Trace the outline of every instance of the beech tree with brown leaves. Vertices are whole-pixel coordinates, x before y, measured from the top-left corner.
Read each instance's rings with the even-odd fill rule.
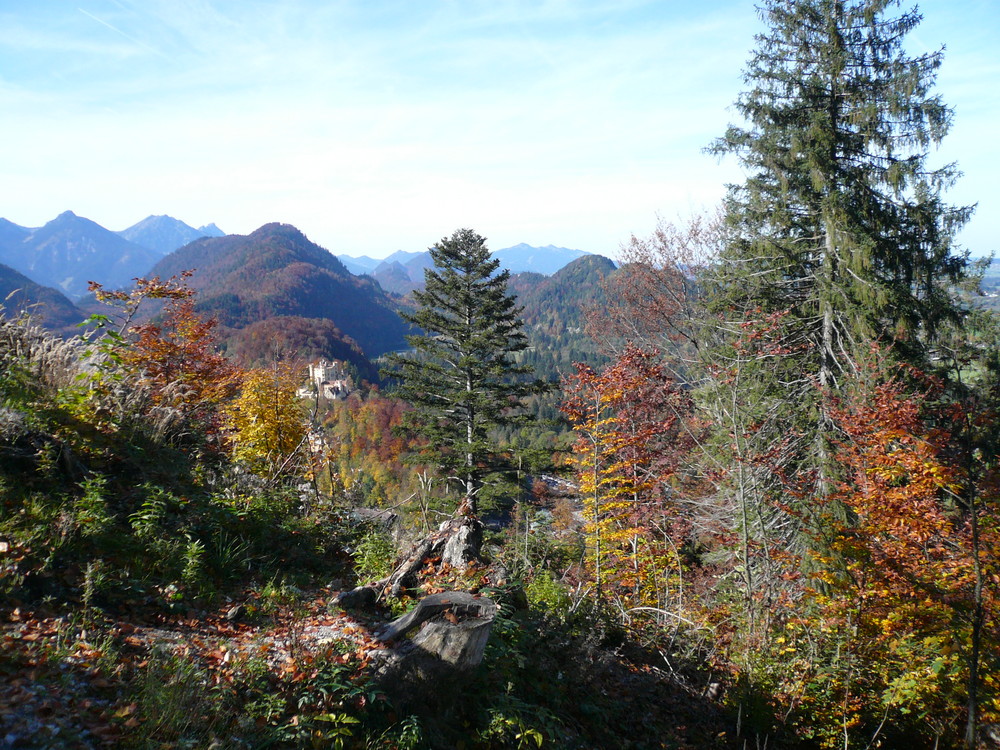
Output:
[[[615,599],[626,616],[633,610],[656,610],[662,615],[676,614],[669,609],[678,603],[670,588],[681,573],[682,562],[678,550],[688,529],[679,492],[683,488],[678,472],[692,444],[688,431],[693,410],[689,396],[672,380],[656,354],[629,344],[612,364],[598,372],[582,364],[564,382],[565,399],[561,407],[578,435],[571,456],[584,506],[587,559],[598,598]]]

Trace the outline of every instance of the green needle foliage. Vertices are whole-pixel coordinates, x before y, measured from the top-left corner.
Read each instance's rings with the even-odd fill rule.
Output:
[[[836,477],[831,457],[835,436],[830,411],[833,401],[858,372],[858,364],[876,343],[898,361],[929,368],[940,325],[962,314],[952,290],[966,275],[966,256],[953,254],[953,237],[973,209],[948,206],[941,196],[958,175],[955,165],[929,166],[929,151],[948,131],[952,113],[931,90],[943,56],[940,51],[912,57],[903,46],[906,35],[921,21],[916,10],[894,12],[895,0],[765,0],[760,9],[768,28],[759,36],[745,73],[747,87],[735,104],[745,123],[731,128],[710,149],[719,155],[736,154],[748,176],[744,183],[729,187],[726,205],[729,241],[708,285],[712,310],[727,322],[717,356],[730,364],[728,380],[743,392],[735,399],[728,385],[718,402],[743,404],[746,412],[730,420],[758,432],[766,425],[770,446],[783,445],[778,471],[768,475],[803,478],[805,494],[827,495]]]
[[[545,384],[525,380],[532,368],[515,364],[512,356],[528,347],[515,299],[507,294],[508,270],[498,272],[499,261],[491,257],[484,238],[469,229],[460,229],[430,249],[435,268],[425,270],[426,290],[414,293],[419,306],[415,313],[402,315],[424,333],[407,337],[413,352],[390,356],[386,374],[401,381],[399,395],[416,407],[410,425],[428,440],[421,459],[436,464],[448,477],[457,480],[474,513],[483,477],[504,464],[490,435],[491,429],[528,419],[520,410],[522,398],[546,388]]]
[[[762,299],[781,309],[794,308],[804,325],[810,325],[818,371],[828,384],[847,368],[855,346],[876,337],[918,358],[936,324],[957,312],[944,284],[962,278],[966,260],[950,254],[952,236],[968,219],[971,209],[946,206],[941,193],[959,176],[955,165],[928,166],[929,149],[946,135],[953,113],[930,90],[943,57],[940,51],[911,58],[903,49],[903,39],[921,20],[915,9],[890,18],[885,11],[899,3],[892,0],[811,0],[793,3],[769,0],[761,8],[770,28],[759,37],[745,76],[750,87],[736,102],[748,124],[732,127],[712,147],[717,154],[736,153],[749,175],[744,184],[730,187],[727,205],[733,235],[728,258],[733,266],[749,264],[757,273],[738,273],[740,295]]]

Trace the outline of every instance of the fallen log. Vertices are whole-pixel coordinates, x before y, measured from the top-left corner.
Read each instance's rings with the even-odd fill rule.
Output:
[[[393,572],[385,578],[359,586],[352,590],[339,593],[330,604],[347,608],[372,606],[389,595],[398,599],[407,588],[414,588],[418,584],[417,575],[429,560],[439,557],[442,564],[464,570],[471,564],[478,561],[483,538],[483,525],[477,518],[467,515],[458,515],[441,524],[440,528],[411,547],[407,553],[399,558]]]

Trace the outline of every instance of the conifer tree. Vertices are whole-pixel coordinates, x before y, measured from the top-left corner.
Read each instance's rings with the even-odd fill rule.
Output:
[[[730,127],[711,149],[718,154],[736,154],[748,176],[743,184],[730,186],[726,202],[728,233],[726,249],[708,288],[714,311],[729,322],[720,329],[734,332],[719,349],[736,356],[743,331],[781,315],[781,325],[772,328],[771,355],[746,363],[736,380],[743,393],[726,401],[746,406],[743,424],[771,426],[769,441],[785,440],[788,446],[780,471],[769,472],[772,477],[811,476],[812,492],[827,495],[833,483],[832,444],[836,429],[829,413],[835,396],[857,371],[858,356],[877,341],[899,361],[925,366],[930,362],[939,324],[960,315],[949,289],[966,274],[966,258],[952,254],[952,239],[972,210],[948,206],[941,196],[958,174],[954,165],[930,167],[929,150],[947,133],[952,113],[931,90],[942,56],[940,51],[914,56],[904,49],[904,38],[921,20],[916,10],[895,11],[899,0],[763,0],[760,10],[768,28],[758,37],[744,76],[748,87],[735,103],[746,124]]]
[[[489,435],[490,429],[526,418],[517,412],[521,398],[537,390],[541,384],[524,382],[530,368],[514,364],[512,356],[528,347],[518,307],[507,291],[508,270],[498,272],[499,260],[491,258],[485,239],[470,229],[460,229],[429,249],[435,266],[425,270],[425,290],[413,292],[419,307],[413,314],[403,313],[404,319],[418,327],[423,334],[408,336],[411,354],[390,356],[386,374],[401,380],[399,395],[416,407],[409,424],[428,440],[422,459],[436,463],[447,476],[459,482],[472,513],[476,513],[476,498],[484,477],[501,463]]]

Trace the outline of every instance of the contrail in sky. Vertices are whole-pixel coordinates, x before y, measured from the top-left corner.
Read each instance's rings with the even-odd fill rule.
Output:
[[[168,57],[162,53],[139,40],[127,34],[118,28],[82,8],[78,8],[79,11],[88,17],[120,35],[137,45],[158,56],[169,61]]]

